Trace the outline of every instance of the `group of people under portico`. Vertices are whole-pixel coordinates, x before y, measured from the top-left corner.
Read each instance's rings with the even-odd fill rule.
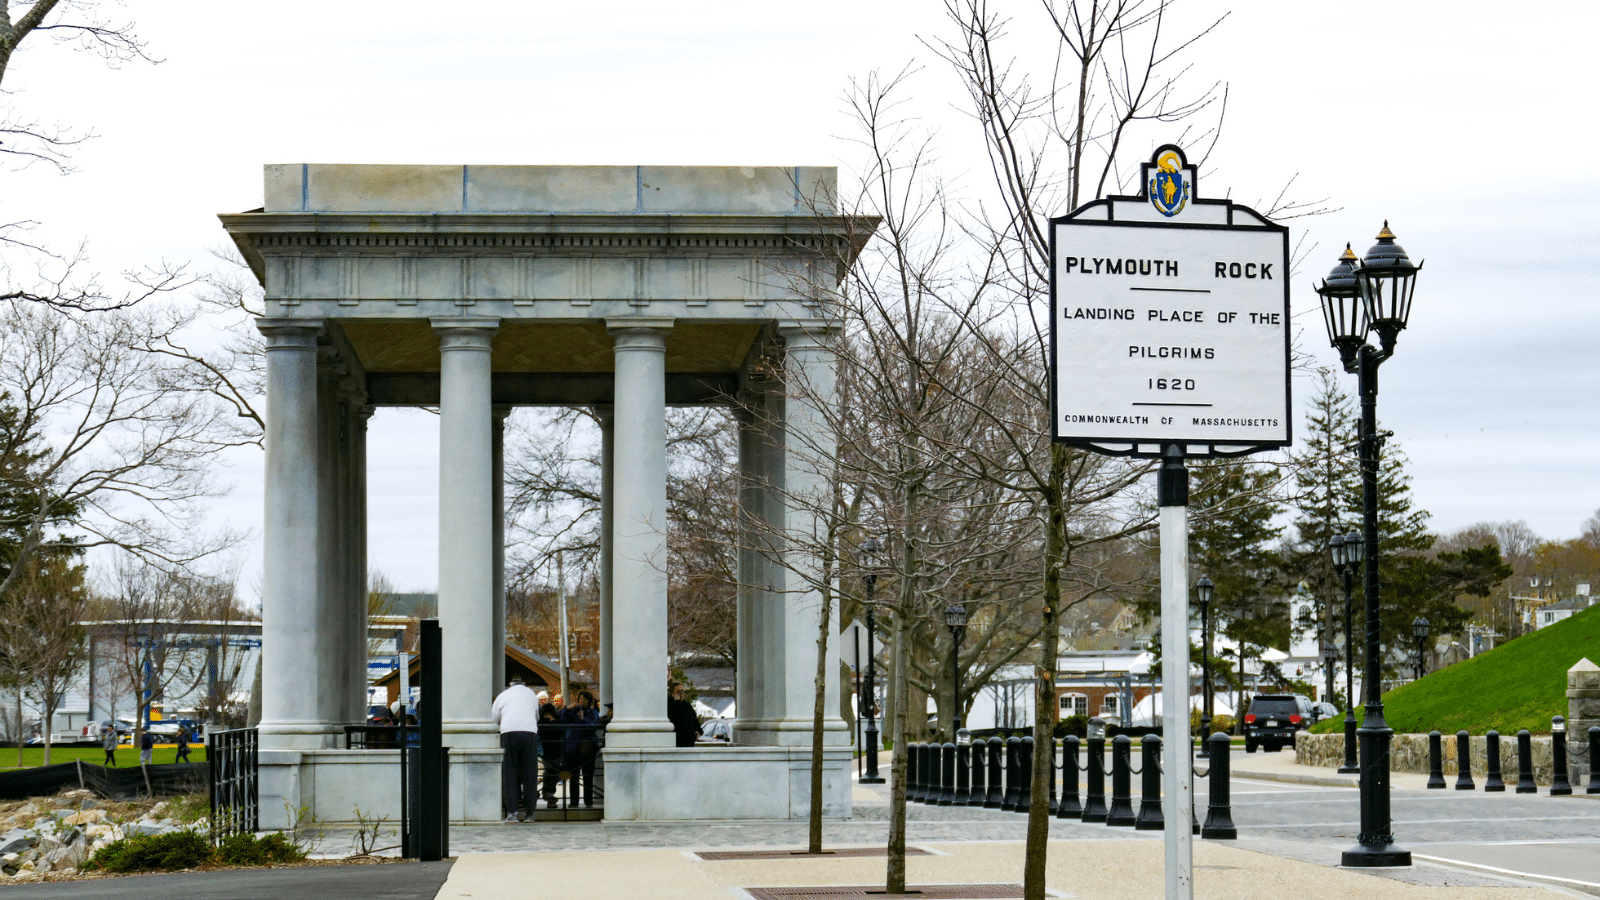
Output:
[[[569,789],[575,799],[581,792],[583,806],[594,807],[594,772],[603,732],[612,717],[611,703],[602,715],[591,690],[575,689],[576,705],[567,706],[561,693],[551,694],[528,687],[520,676],[514,676],[492,704],[492,717],[499,729],[504,756],[502,763],[502,805],[505,822],[526,822],[536,809],[540,793],[550,808],[557,806],[556,789],[559,780],[572,778]],[[669,683],[668,717],[674,728],[676,747],[693,747],[701,733],[699,721],[682,683]]]

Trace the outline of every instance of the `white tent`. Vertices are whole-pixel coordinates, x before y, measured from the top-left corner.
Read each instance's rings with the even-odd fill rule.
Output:
[[[1154,727],[1159,725],[1163,710],[1162,693],[1158,692],[1141,699],[1134,707],[1127,724],[1132,727]],[[1229,715],[1234,716],[1234,710],[1230,693],[1214,693],[1213,716]],[[1202,709],[1203,695],[1197,693],[1190,696],[1191,708],[1198,711]]]

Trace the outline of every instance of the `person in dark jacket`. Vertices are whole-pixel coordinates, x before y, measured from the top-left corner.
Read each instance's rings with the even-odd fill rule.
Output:
[[[109,721],[102,726],[102,746],[105,753],[105,761],[103,765],[112,767],[116,766],[115,752],[118,744],[118,735],[115,726]]]
[[[177,744],[176,755],[176,762],[190,762],[190,732],[186,726],[180,726],[176,740]]]
[[[667,715],[674,729],[677,747],[693,747],[701,732],[700,723],[691,703],[686,699],[686,687],[680,683],[672,683],[669,687],[669,695]]]

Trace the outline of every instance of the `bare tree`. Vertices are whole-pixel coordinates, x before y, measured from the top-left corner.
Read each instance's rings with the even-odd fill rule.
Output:
[[[0,309],[0,391],[12,412],[0,417],[0,449],[19,463],[0,466],[0,496],[28,499],[0,507],[0,530],[16,536],[9,570],[0,581],[0,595],[7,593],[31,554],[54,547],[115,547],[170,568],[189,564],[234,542],[235,534],[205,532],[202,502],[219,492],[211,476],[216,452],[236,442],[221,408],[206,397],[170,390],[174,372],[159,358],[136,347],[150,320],[140,311],[75,319],[37,306],[14,304]],[[69,519],[76,533],[69,541],[59,529]]]

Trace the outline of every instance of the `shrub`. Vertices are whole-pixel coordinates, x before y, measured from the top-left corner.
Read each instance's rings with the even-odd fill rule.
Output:
[[[206,837],[194,831],[176,831],[157,835],[141,835],[113,842],[99,849],[82,868],[121,873],[148,871],[168,871],[194,868],[212,861],[213,849]]]
[[[1055,737],[1059,739],[1069,735],[1074,735],[1081,739],[1087,737],[1088,721],[1089,717],[1082,715],[1074,715],[1058,720],[1053,731]]]
[[[247,833],[234,834],[222,839],[217,848],[217,859],[226,865],[263,865],[296,861],[304,858],[305,854],[294,846],[283,834],[275,832],[260,837]]]

